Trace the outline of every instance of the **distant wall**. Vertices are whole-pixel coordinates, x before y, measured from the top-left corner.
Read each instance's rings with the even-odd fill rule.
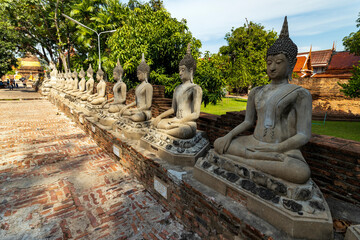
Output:
[[[360,103],[359,105],[360,98],[354,99],[347,97],[342,93],[340,91],[341,88],[338,84],[338,82],[342,83],[346,83],[349,81],[346,79],[332,78],[296,78],[298,79],[293,79],[292,84],[299,85],[309,90],[313,98],[313,108],[314,114],[324,114],[326,111],[328,115],[336,117],[341,119],[346,120],[346,118],[356,118],[360,119]]]

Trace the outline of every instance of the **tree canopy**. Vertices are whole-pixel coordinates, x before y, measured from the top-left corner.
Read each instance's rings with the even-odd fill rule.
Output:
[[[348,83],[338,83],[342,88],[340,91],[344,93],[345,95],[353,98],[360,97],[360,67],[358,66],[354,66],[354,68],[352,72],[352,76],[349,81]],[[356,31],[358,32],[354,32],[350,33],[350,35],[343,38],[343,44],[346,50],[356,55],[360,55],[360,30]],[[357,23],[356,27],[360,28],[360,14],[359,12],[359,17],[356,21]]]
[[[243,25],[242,27],[234,28],[230,32],[226,34],[225,38],[229,45],[220,48],[220,53],[224,58],[224,63],[227,62],[228,66],[224,74],[228,85],[233,88],[246,88],[250,86],[258,86],[268,83],[268,78],[266,74],[266,54],[267,50],[275,41],[277,37],[277,33],[274,31],[266,31],[263,25],[251,22]]]

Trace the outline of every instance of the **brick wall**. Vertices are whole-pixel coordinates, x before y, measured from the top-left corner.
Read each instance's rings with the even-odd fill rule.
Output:
[[[293,79],[292,83],[303,87],[309,90],[313,98],[313,111],[314,115],[325,114],[326,111],[330,118],[336,118],[333,120],[342,120],[355,119],[360,120],[360,106],[359,104],[360,98],[352,99],[346,96],[340,92],[341,87],[337,83],[346,83],[349,81],[346,79],[332,78],[299,78],[297,79]]]

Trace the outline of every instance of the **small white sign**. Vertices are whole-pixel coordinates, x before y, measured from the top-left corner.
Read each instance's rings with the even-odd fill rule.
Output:
[[[79,121],[82,125],[84,122],[82,117],[79,117]]]
[[[120,157],[120,149],[115,145],[113,145],[113,152],[116,156]]]
[[[158,178],[155,175],[154,178],[154,189],[162,196],[166,199],[167,199],[167,190],[168,186]]]
[[[73,109],[70,109],[70,113],[73,114]]]
[[[94,125],[92,125],[91,128],[92,132],[95,133],[96,129]]]

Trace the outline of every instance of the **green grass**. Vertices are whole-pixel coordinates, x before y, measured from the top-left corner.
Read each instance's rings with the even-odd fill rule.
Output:
[[[358,141],[360,141],[360,122],[353,122],[331,121],[326,121],[324,126],[322,121],[313,121],[313,123],[319,123],[317,124],[313,124],[312,127],[312,133],[313,133],[321,135],[325,135],[332,136],[340,138],[353,140]]]
[[[246,109],[247,100],[246,99],[230,98],[223,98],[222,101],[215,105],[209,104],[205,108],[203,104],[202,103],[201,110],[203,112],[217,115],[221,115],[226,114],[226,112],[247,110]]]
[[[326,121],[324,126],[322,121],[313,121],[312,129],[312,133],[321,135],[325,135],[332,136],[340,138],[353,140],[360,141],[360,122],[352,122],[330,121]],[[224,98],[221,102],[216,105],[208,104],[205,109],[203,104],[200,111],[204,112],[217,115],[221,115],[226,114],[226,112],[246,110],[247,99]]]

